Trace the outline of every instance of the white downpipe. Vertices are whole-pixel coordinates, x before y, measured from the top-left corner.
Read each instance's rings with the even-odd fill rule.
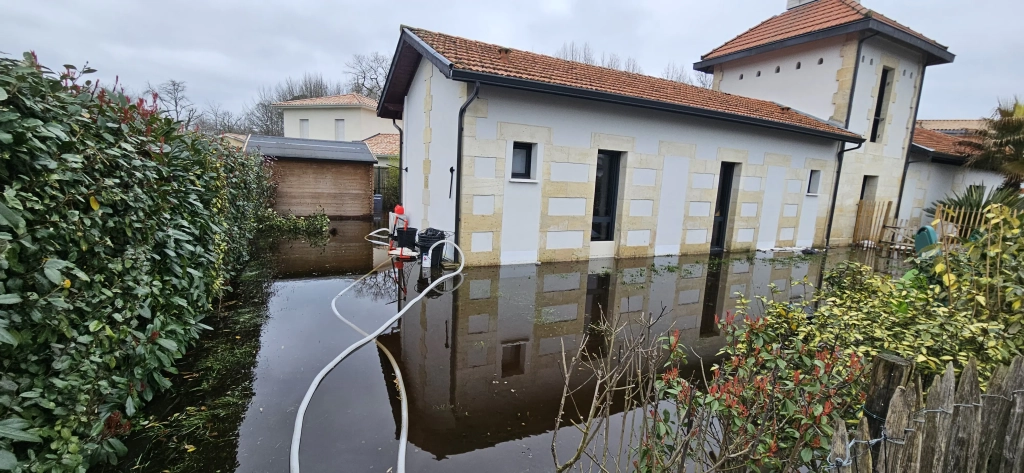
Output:
[[[424,297],[439,284],[460,274],[464,268],[465,257],[460,247],[456,244],[448,240],[442,240],[433,244],[427,252],[428,255],[437,245],[450,243],[459,254],[459,267],[454,272],[446,274],[434,281],[422,291],[401,310],[373,332],[348,347],[322,369],[316,376],[307,391],[297,411],[290,448],[290,473],[300,473],[299,454],[303,423],[305,412],[314,393],[326,375],[355,350],[374,340],[389,327],[400,319],[408,309],[412,307]],[[400,439],[397,473],[404,473],[405,455],[407,438]],[[407,394],[403,385],[402,389],[403,415],[402,437],[407,437],[407,410],[406,398]],[[370,274],[368,274],[345,289],[332,302],[332,309],[338,297]],[[388,357],[395,369],[396,375],[401,379],[397,365],[388,352]],[[351,326],[364,333],[346,320],[334,309],[336,315]]]

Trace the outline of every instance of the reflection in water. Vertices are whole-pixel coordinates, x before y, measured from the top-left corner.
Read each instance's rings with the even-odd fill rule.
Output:
[[[410,442],[440,459],[551,431],[560,401],[562,382],[559,366],[563,348],[571,354],[586,337],[591,356],[605,356],[604,340],[601,336],[583,337],[598,319],[635,320],[643,313],[664,314],[654,327],[656,334],[679,328],[682,341],[703,357],[714,357],[724,342],[714,326],[715,314],[735,310],[740,299],[771,295],[770,284],[778,286],[777,298],[801,298],[810,295],[803,286],[791,287],[791,281],[816,280],[822,261],[777,264],[771,259],[740,260],[710,265],[686,257],[607,261],[603,264],[587,262],[466,269],[465,283],[456,291],[429,301],[412,310],[382,342],[399,358],[409,393],[411,422]]]
[[[380,338],[399,361],[405,381],[410,410],[409,472],[477,472],[483,464],[492,472],[551,471],[550,443],[563,385],[559,367],[563,349],[573,353],[585,339],[593,356],[609,356],[601,336],[584,336],[601,320],[636,320],[641,313],[661,314],[654,331],[681,330],[681,340],[702,357],[713,358],[725,340],[713,328],[714,315],[735,310],[741,297],[769,296],[771,283],[780,290],[775,299],[807,298],[811,291],[790,281],[817,281],[822,261],[773,260],[759,257],[710,265],[693,256],[465,269],[463,277],[429,295]],[[330,299],[356,277],[291,280],[275,282],[270,319],[262,336],[253,399],[239,435],[239,472],[286,472],[289,440],[296,407],[315,372],[359,337],[331,314]],[[309,406],[303,437],[302,464],[309,471],[385,471],[394,464],[400,418],[399,396],[389,364],[375,348],[360,349],[327,377]],[[377,273],[346,294],[338,306],[356,324],[370,331],[399,310],[433,276],[416,264]],[[318,274],[360,274],[373,267],[372,249],[363,247],[359,256],[348,254],[350,243],[338,242],[335,251],[310,256],[303,248],[284,247],[280,259],[289,278]],[[559,432],[560,457],[565,458],[579,438],[571,426]],[[584,388],[573,401],[581,405],[590,397]]]

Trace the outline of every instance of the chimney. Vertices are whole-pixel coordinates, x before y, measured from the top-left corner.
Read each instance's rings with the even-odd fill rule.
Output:
[[[787,0],[787,10],[791,10],[792,9],[811,2],[815,1],[817,0]]]

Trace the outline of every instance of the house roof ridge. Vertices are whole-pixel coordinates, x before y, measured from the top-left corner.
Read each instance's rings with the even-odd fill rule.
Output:
[[[862,140],[859,135],[836,125],[770,101],[722,92],[655,76],[629,72],[558,58],[548,55],[512,48],[502,45],[469,39],[414,27],[405,27],[406,31],[431,48],[455,69],[472,73],[508,78],[639,99],[734,116],[763,120],[819,133],[823,132]],[[499,49],[490,52],[488,48],[500,48],[508,50],[508,54],[499,59]]]

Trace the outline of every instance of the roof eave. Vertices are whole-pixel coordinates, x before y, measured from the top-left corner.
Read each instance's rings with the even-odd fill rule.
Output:
[[[926,65],[936,65],[954,62],[955,55],[946,49],[899,29],[874,19],[869,18],[826,29],[793,37],[713,58],[702,60],[693,65],[694,70],[709,73],[714,73],[714,66],[739,59],[819,40],[847,34],[867,31],[882,34],[902,43],[926,52]]]
[[[443,73],[446,77],[450,78],[453,65],[450,61],[428,45],[406,27],[402,25],[400,38],[392,61],[384,87],[381,93],[376,110],[377,116],[383,118],[402,119],[402,111],[396,111],[386,106],[386,99],[391,88],[395,85],[393,81],[396,68],[401,58],[401,52],[406,45],[413,48],[419,55],[420,59],[426,58]]]
[[[511,88],[618,104],[671,112],[694,116],[775,129],[832,140],[853,143],[861,143],[865,141],[863,137],[830,132],[791,124],[702,108],[599,91],[505,76],[458,69],[452,69],[450,79],[467,82],[475,82]]]
[[[929,158],[929,162],[933,163],[960,166],[966,164],[967,158],[966,156],[947,153],[935,150],[916,143],[912,143],[912,152],[925,155]]]

